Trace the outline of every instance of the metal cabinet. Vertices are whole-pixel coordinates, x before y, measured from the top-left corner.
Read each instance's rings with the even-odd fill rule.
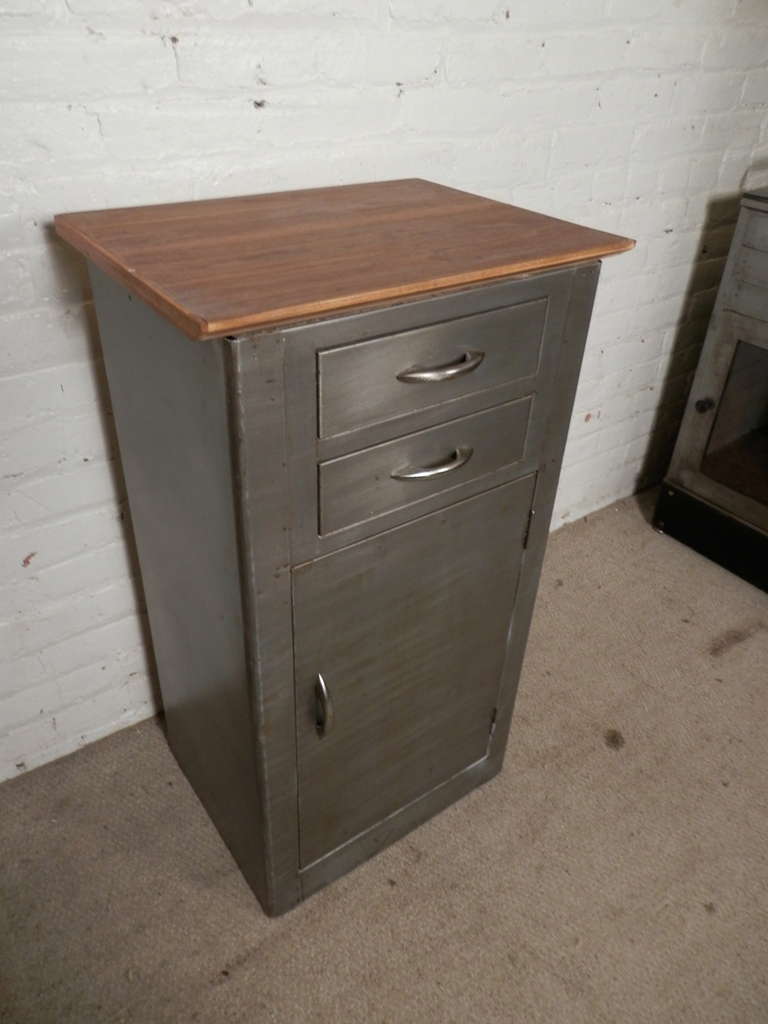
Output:
[[[479,283],[474,269],[465,287],[437,288],[326,315],[237,330],[192,343],[162,307],[169,293],[148,273],[138,285],[113,266],[92,265],[92,282],[171,748],[268,913],[281,913],[498,772],[501,766],[598,273],[597,256],[628,247],[629,241],[576,228],[578,245],[533,273],[503,274]],[[124,210],[114,222],[120,232],[139,230]],[[493,232],[508,209],[493,203]],[[95,255],[80,241],[94,263],[103,265],[104,239]],[[173,226],[180,216],[175,206],[166,215]]]

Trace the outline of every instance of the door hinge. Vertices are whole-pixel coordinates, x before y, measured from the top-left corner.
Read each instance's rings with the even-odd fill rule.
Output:
[[[495,730],[498,708],[494,707],[491,712],[489,730],[489,736],[492,737]]]
[[[531,531],[532,525],[535,515],[535,509],[532,507],[529,512],[522,545],[523,549],[527,548]]]

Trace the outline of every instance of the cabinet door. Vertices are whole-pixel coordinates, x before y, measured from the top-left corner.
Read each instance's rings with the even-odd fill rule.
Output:
[[[310,864],[486,755],[515,599],[535,476],[530,475],[294,569],[293,585],[300,839],[302,867]],[[329,699],[322,695],[321,677]]]

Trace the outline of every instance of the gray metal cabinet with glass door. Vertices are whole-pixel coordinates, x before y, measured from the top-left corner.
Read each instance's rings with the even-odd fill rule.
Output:
[[[730,251],[672,459],[657,505],[656,526],[764,589],[768,589],[768,190],[744,194]]]
[[[171,748],[267,912],[280,913],[392,841],[500,770],[601,257],[625,250],[630,241],[417,180],[59,217],[58,231],[88,256]]]

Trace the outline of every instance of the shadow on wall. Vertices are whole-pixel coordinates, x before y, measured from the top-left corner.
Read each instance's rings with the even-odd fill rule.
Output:
[[[651,438],[637,483],[638,491],[652,486],[662,479],[668,467],[705,336],[736,224],[743,191],[759,186],[751,184],[758,177],[764,178],[768,169],[768,161],[762,161],[749,167],[742,176],[740,192],[713,197],[709,203],[697,250],[697,257],[692,267],[686,289],[682,320],[678,326],[651,433]]]
[[[117,436],[102,353],[95,310],[93,304],[87,262],[75,249],[59,240],[52,223],[45,227],[45,235],[51,263],[55,269],[56,277],[71,293],[77,293],[82,303],[81,312],[83,331],[87,341],[90,369],[99,401],[99,416],[103,448],[107,456],[114,491],[118,505],[121,532],[131,567],[131,580],[147,662],[155,707],[159,710],[162,705],[141,577],[137,550],[129,512],[126,486],[119,456]]]

